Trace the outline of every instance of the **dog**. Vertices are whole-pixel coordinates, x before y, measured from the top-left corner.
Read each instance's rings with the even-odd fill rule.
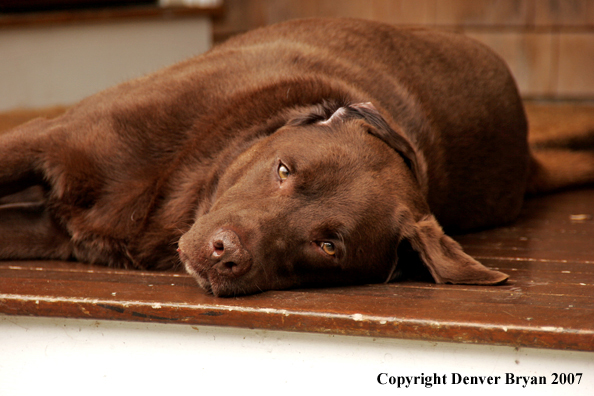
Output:
[[[36,119],[0,136],[0,259],[45,259],[74,260],[117,267],[160,270],[184,267],[206,291],[216,296],[232,296],[279,289],[388,282],[403,278],[409,268],[425,268],[437,283],[492,285],[504,283],[509,276],[481,265],[442,230],[455,233],[506,224],[517,218],[525,195],[594,181],[593,155],[562,150],[532,150],[527,143],[527,121],[515,82],[503,61],[488,48],[460,34],[415,28],[399,28],[381,23],[352,19],[310,19],[291,21],[256,30],[231,39],[204,54],[91,96],[55,119]]]

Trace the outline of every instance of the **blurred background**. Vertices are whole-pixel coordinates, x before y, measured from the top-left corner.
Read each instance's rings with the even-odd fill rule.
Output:
[[[202,52],[234,35],[262,26],[290,19],[316,16],[366,18],[404,26],[424,26],[461,32],[485,43],[501,55],[511,68],[525,99],[549,101],[594,101],[594,0],[276,0],[163,0],[157,1],[135,0],[0,0],[0,111],[71,104],[101,89]]]

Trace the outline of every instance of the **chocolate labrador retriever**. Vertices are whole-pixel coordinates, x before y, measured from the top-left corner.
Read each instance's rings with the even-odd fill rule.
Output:
[[[579,172],[565,173],[574,156],[562,152],[559,157],[532,155],[527,143],[527,122],[515,84],[504,63],[488,48],[461,35],[420,29],[402,29],[374,22],[347,19],[286,22],[236,37],[207,53],[89,97],[56,119],[36,119],[0,137],[0,259],[69,259],[127,268],[166,269],[184,266],[203,288],[218,297],[294,287],[388,282],[399,278],[407,265],[423,264],[436,282],[488,285],[505,282],[507,275],[485,267],[466,254],[440,227],[457,232],[509,223],[518,215],[525,193],[592,181],[594,159]]]

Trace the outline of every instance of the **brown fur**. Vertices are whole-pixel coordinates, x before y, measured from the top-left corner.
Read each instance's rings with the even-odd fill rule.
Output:
[[[183,264],[204,289],[220,296],[302,286],[392,281],[400,276],[403,263],[399,263],[399,246],[409,246],[438,283],[498,284],[508,276],[484,267],[469,256],[440,228],[461,231],[511,222],[519,212],[527,186],[535,190],[586,179],[561,176],[553,181],[529,152],[524,111],[513,80],[504,63],[487,48],[461,35],[417,29],[401,29],[374,22],[339,19],[294,21],[258,30],[230,40],[208,53],[94,95],[53,120],[37,119],[0,137],[0,225],[0,259],[40,258],[69,259],[122,267],[168,269]]]

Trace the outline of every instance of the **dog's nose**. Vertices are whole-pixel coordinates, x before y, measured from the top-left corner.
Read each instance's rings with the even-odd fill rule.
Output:
[[[251,255],[243,246],[237,234],[230,230],[222,229],[214,234],[210,241],[210,245],[212,250],[210,259],[214,262],[213,266],[219,274],[229,277],[238,277],[243,275],[248,272],[252,265],[252,259]]]

